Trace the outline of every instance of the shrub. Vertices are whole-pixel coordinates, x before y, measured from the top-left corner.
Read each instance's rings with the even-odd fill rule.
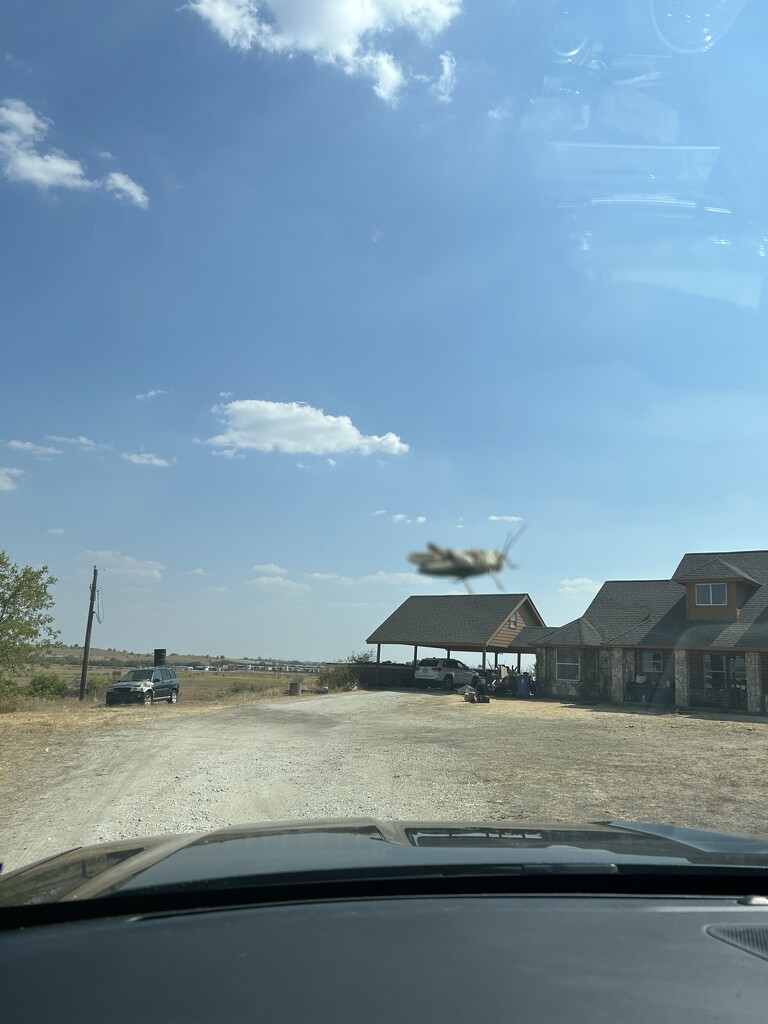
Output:
[[[21,689],[14,683],[10,681],[0,679],[0,714],[10,713],[18,710],[20,704],[23,696]]]
[[[26,689],[26,694],[31,697],[47,700],[57,700],[66,698],[69,694],[69,688],[67,682],[54,673],[38,673],[32,677]]]
[[[317,678],[317,686],[326,687],[330,690],[339,690],[352,689],[359,684],[359,673],[354,665],[347,663],[339,663],[335,665],[323,667],[319,672]]]
[[[115,673],[111,679],[109,676],[88,675],[86,683],[86,698],[99,699],[104,696],[108,686],[119,679],[120,673]],[[78,695],[79,693],[79,683],[78,685]]]
[[[246,693],[253,693],[258,692],[259,688],[255,683],[242,680],[236,680],[231,684],[229,692],[233,694]]]

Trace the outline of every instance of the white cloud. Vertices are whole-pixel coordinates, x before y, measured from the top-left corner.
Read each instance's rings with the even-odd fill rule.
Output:
[[[264,564],[259,564],[252,566],[252,571],[263,574],[264,575],[283,576],[287,575],[287,570],[273,563],[268,563]]]
[[[99,157],[105,160],[110,160],[114,159],[113,154],[107,150],[103,150],[98,152]]]
[[[116,551],[108,550],[90,551],[81,552],[80,558],[96,565],[107,572],[112,572],[134,582],[160,581],[166,566],[158,562],[152,561],[143,561],[131,556],[124,555]]]
[[[426,517],[422,516],[417,516],[415,520],[416,524],[423,524],[427,521]]]
[[[560,580],[558,587],[558,594],[565,597],[574,598],[582,598],[596,594],[600,588],[601,584],[597,581],[590,578],[582,577],[583,578],[564,579]]]
[[[119,199],[145,210],[149,208],[149,199],[145,190],[136,182],[126,174],[122,172],[111,172],[104,178],[104,186],[107,191],[113,194]]]
[[[229,398],[233,396],[233,393],[228,391],[220,391],[218,397],[225,398]]]
[[[170,461],[152,453],[122,453],[121,458],[134,464],[158,467],[168,467],[174,464],[175,460]]]
[[[24,475],[24,471],[18,468],[0,467],[0,491],[11,491],[17,489],[16,479]]]
[[[248,51],[254,48],[264,52],[289,56],[302,53],[312,56],[318,63],[334,65],[348,75],[371,79],[375,93],[386,102],[395,103],[405,82],[405,74],[394,56],[376,44],[377,37],[406,30],[426,41],[445,29],[462,10],[461,0],[345,0],[341,3],[337,0],[189,0],[187,7],[196,13],[233,48]]]
[[[59,443],[75,445],[79,447],[83,450],[94,450],[108,447],[110,446],[98,443],[87,437],[81,435],[77,437],[72,437],[57,435],[46,435],[46,439]]]
[[[456,59],[450,51],[447,51],[440,55],[441,73],[439,77],[432,88],[433,93],[440,103],[450,103],[451,101],[456,82]]]
[[[135,394],[135,398],[138,400],[147,400],[168,393],[164,390],[160,389],[153,389],[144,393]]]
[[[310,591],[310,585],[289,580],[281,576],[262,576],[245,582],[245,586],[271,590],[275,592],[293,593]]]
[[[303,463],[299,462],[295,463],[297,469],[301,470],[305,470],[307,468]]]
[[[213,586],[209,587],[202,588],[201,592],[206,593],[219,594],[230,593],[229,588],[222,586]]]
[[[373,518],[374,517],[379,517],[385,515],[386,515],[386,510],[380,509],[378,509],[372,513]]]
[[[339,578],[337,574],[333,573],[315,572],[309,574],[311,578],[320,581],[330,581],[335,580]]]
[[[507,105],[501,105],[488,110],[488,117],[493,120],[502,120],[507,118],[511,115]]]
[[[225,426],[224,432],[209,439],[204,443],[228,452],[251,450],[266,452],[277,451],[289,454],[306,454],[325,455],[353,451],[366,455],[376,452],[399,455],[408,452],[409,448],[392,432],[382,436],[362,434],[353,424],[348,416],[329,416],[321,410],[299,402],[283,403],[258,400],[241,400],[213,407],[213,411]]]
[[[518,523],[523,522],[522,517],[511,515],[488,515],[488,521],[493,522],[501,522]]]
[[[7,181],[31,184],[43,190],[58,188],[84,191],[102,188],[145,209],[149,203],[144,189],[122,172],[111,172],[102,180],[89,179],[81,162],[56,149],[42,154],[38,148],[50,131],[53,122],[35,113],[22,99],[6,98],[0,102],[0,165]]]
[[[201,568],[197,568],[192,570],[188,570],[186,574],[189,575],[199,576],[203,577],[207,576],[207,572]]]
[[[56,536],[60,536],[65,534],[65,530],[62,528],[50,528],[46,530],[47,534]]]
[[[15,450],[24,451],[37,456],[48,456],[56,454],[62,454],[61,450],[53,447],[40,445],[27,441],[11,440],[7,442],[7,446]]]
[[[396,523],[410,523],[412,520],[402,513],[392,515],[392,521]]]
[[[63,152],[55,150],[42,156],[36,149],[36,145],[41,142],[50,129],[51,122],[39,116],[22,100],[9,98],[0,102],[0,158],[6,178],[11,181],[31,183],[42,189],[57,187],[86,190],[96,187],[96,183],[88,179],[80,162],[66,156]]]
[[[329,457],[326,461],[327,461],[328,465],[335,467],[337,464],[336,460],[333,460],[335,459]]]

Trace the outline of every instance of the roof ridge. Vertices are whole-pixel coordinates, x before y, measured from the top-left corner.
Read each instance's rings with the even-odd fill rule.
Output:
[[[685,552],[682,558],[691,557],[700,557],[709,555],[715,559],[724,555],[736,555],[759,554],[768,556],[768,549],[747,549],[749,550],[727,551],[711,551]]]
[[[605,580],[603,586],[607,583],[663,583],[676,582],[671,578],[651,579],[645,578],[643,579],[621,579]]]

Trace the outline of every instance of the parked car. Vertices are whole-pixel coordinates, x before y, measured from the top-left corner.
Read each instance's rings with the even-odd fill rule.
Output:
[[[179,693],[179,681],[174,670],[168,667],[156,667],[152,668],[139,668],[130,670],[116,683],[107,688],[106,699],[106,706],[127,703],[141,703],[149,707],[154,701],[166,700],[171,704],[177,704]]]
[[[455,659],[443,659],[427,658],[420,661],[415,672],[415,684],[423,688],[438,687],[449,690],[466,685],[474,685],[478,677],[477,671],[468,667],[463,663]]]

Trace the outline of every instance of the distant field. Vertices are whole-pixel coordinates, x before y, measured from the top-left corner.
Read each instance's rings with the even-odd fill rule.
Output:
[[[315,675],[286,672],[282,673],[249,671],[240,673],[179,672],[180,688],[180,700],[213,701],[243,693],[251,693],[263,695],[278,695],[287,688],[290,681],[295,678],[300,679],[304,688],[313,688],[317,679]]]
[[[295,679],[300,680],[304,690],[314,689],[318,677],[313,673],[279,672],[222,672],[180,671],[180,701],[217,702],[251,694],[262,696],[278,696],[288,689],[289,682]],[[103,703],[105,687],[118,679],[136,663],[119,668],[90,668],[88,675],[89,684],[95,684],[95,689],[89,698],[89,703]],[[80,670],[72,666],[54,665],[39,669],[34,673],[54,674],[67,683],[73,696],[79,694]],[[14,680],[21,688],[30,682],[30,675]]]

